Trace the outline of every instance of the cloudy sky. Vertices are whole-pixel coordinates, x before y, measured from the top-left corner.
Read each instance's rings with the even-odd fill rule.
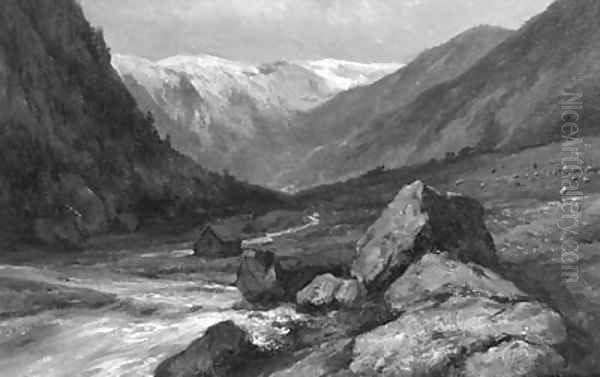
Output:
[[[180,54],[194,54],[207,53],[232,59],[254,61],[271,61],[283,59],[313,59],[326,57],[362,61],[405,61],[425,48],[441,43],[458,33],[478,24],[493,24],[516,29],[529,18],[545,9],[552,0],[80,0],[89,19],[96,25],[103,27],[108,41],[114,52],[137,55],[155,59]]]

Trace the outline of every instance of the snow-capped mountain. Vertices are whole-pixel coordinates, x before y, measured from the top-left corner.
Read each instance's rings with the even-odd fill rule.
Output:
[[[135,56],[113,55],[112,63],[143,110],[153,112],[157,127],[164,138],[168,135],[174,147],[214,170],[226,169],[239,176],[257,183],[270,183],[270,178],[291,153],[288,147],[291,120],[300,113],[308,111],[325,102],[343,90],[371,83],[401,68],[401,64],[368,64],[331,60],[295,62],[283,61],[265,64],[255,64],[228,60],[209,55],[187,56],[176,56],[155,62]]]
[[[368,64],[334,59],[321,59],[323,60],[305,61],[299,61],[297,64],[307,69],[312,71],[326,80],[330,86],[338,88],[342,90],[348,90],[355,87],[367,85],[401,68],[402,64],[392,63],[372,63]]]

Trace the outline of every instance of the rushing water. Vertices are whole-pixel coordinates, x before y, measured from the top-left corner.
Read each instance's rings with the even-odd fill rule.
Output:
[[[242,300],[237,288],[213,284],[146,279],[106,280],[91,279],[69,279],[68,285],[96,289],[104,292],[117,294],[121,304],[108,308],[96,310],[71,310],[36,316],[34,320],[39,323],[20,336],[27,340],[9,347],[0,345],[0,377],[148,377],[161,360],[183,349],[212,325],[225,320],[232,320],[249,331],[257,343],[268,343],[284,334],[288,330],[280,324],[301,318],[290,306],[259,313],[245,310],[235,310],[234,305]],[[19,267],[2,266],[3,274],[8,276],[11,271],[22,275],[35,273],[37,280],[53,282],[54,278],[52,272]],[[133,309],[153,307],[152,315],[141,315]]]
[[[225,320],[232,320],[249,332],[255,344],[271,345],[287,332],[286,324],[303,318],[290,306],[283,306],[269,311],[257,312],[234,309],[242,298],[237,288],[197,281],[181,281],[132,277],[106,271],[96,271],[92,274],[72,271],[67,280],[61,272],[25,266],[0,265],[0,276],[60,285],[73,288],[85,288],[116,295],[120,304],[97,310],[72,310],[52,312],[30,317],[0,322],[0,330],[18,331],[11,343],[0,344],[0,377],[150,377],[160,361],[182,350],[191,342],[202,335],[208,327]],[[319,215],[312,215],[307,224],[245,242],[252,244],[260,244],[286,234],[299,232],[319,224]],[[193,254],[190,249],[142,254],[141,258],[167,257],[182,258]]]

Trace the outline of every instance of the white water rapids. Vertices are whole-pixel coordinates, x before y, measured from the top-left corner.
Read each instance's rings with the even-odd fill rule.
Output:
[[[150,377],[160,361],[182,350],[191,342],[202,335],[207,328],[221,321],[232,320],[250,332],[256,343],[267,343],[288,331],[282,324],[302,318],[291,306],[283,306],[270,311],[256,312],[234,308],[243,299],[236,287],[186,280],[149,279],[109,272],[88,275],[81,273],[64,278],[64,274],[49,269],[26,266],[0,265],[0,277],[12,278],[73,288],[84,288],[116,295],[119,303],[103,309],[71,309],[46,312],[32,316],[0,320],[0,334],[11,334],[7,337],[0,337],[0,377]],[[318,224],[318,217],[312,217],[307,225],[268,235],[268,239],[304,230]],[[189,255],[190,251],[176,250],[165,253],[173,258],[182,258]],[[164,253],[139,255],[144,258],[164,257]],[[263,243],[263,238],[250,241],[250,244]]]

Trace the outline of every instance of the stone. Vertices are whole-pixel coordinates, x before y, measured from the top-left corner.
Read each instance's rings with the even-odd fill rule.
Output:
[[[264,303],[284,300],[295,302],[297,293],[304,288],[318,276],[329,273],[338,276],[348,276],[353,255],[342,252],[320,253],[309,254],[300,252],[293,255],[277,256],[271,251],[246,251],[242,256],[241,265],[238,271],[238,287],[248,302],[260,302]]]
[[[357,280],[353,279],[351,280],[344,280],[339,288],[335,294],[335,301],[339,303],[342,307],[351,307],[355,305],[365,296],[366,292],[364,288]]]
[[[359,283],[355,280],[346,280],[338,278],[331,274],[325,274],[317,277],[308,285],[303,289],[297,293],[296,299],[297,305],[308,307],[325,307],[333,305],[346,306],[351,306],[355,304],[362,295],[362,290]]]
[[[276,268],[277,263],[274,253],[270,251],[258,250],[247,250],[242,253],[240,266],[238,271],[236,285],[246,300],[253,303],[267,303],[283,299],[284,293],[282,288],[277,279]]]
[[[317,277],[308,285],[303,289],[297,293],[297,304],[303,306],[308,305],[317,307],[330,305],[334,303],[336,293],[342,284],[342,279],[337,278],[331,274],[325,274]]]
[[[561,370],[564,366],[565,360],[554,349],[548,346],[541,346],[533,345],[522,340],[514,340],[505,342],[484,352],[474,354],[466,360],[464,370],[464,377],[496,377],[500,376],[521,377],[550,376]]]
[[[435,375],[447,375],[449,371],[466,368],[463,363],[476,354],[488,352],[497,346],[512,340],[521,340],[537,350],[524,355],[530,360],[556,356],[552,348],[566,340],[566,330],[559,315],[540,303],[534,302],[500,302],[484,297],[467,297],[453,296],[443,302],[433,301],[428,307],[418,306],[413,310],[409,310],[396,320],[357,337],[355,343],[350,370],[358,376],[400,377]],[[460,370],[456,375],[463,375],[464,370]]]
[[[447,251],[451,258],[467,262],[472,262],[495,269],[498,264],[495,247],[491,236],[485,225],[483,217],[484,211],[480,203],[473,199],[457,194],[448,193],[443,194],[418,181],[403,188],[384,211],[381,216],[367,231],[357,244],[357,254],[352,267],[352,274],[371,291],[384,289],[405,271],[408,266],[428,252],[439,250]]]
[[[154,377],[228,377],[231,371],[238,367],[246,361],[252,359],[254,355],[258,353],[257,348],[252,344],[249,334],[230,321],[217,323],[206,331],[205,335],[191,343],[185,350],[165,360],[155,369]]]
[[[306,356],[302,358],[289,367],[271,374],[270,377],[330,377],[335,374],[342,372],[347,368],[352,356],[352,341],[347,339],[337,341],[317,346],[311,349]]]
[[[410,266],[403,275],[394,282],[385,293],[385,302],[393,312],[403,312],[416,305],[429,302],[437,297],[446,297],[450,295],[475,295],[479,297],[496,298],[515,301],[524,299],[528,296],[518,289],[512,282],[505,280],[499,275],[488,269],[471,263],[467,264],[450,259],[446,254],[427,254],[419,261]]]

